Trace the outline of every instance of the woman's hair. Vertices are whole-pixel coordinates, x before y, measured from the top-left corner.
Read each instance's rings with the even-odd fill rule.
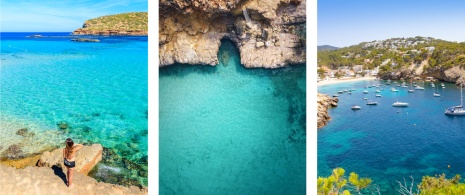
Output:
[[[74,147],[73,149],[73,147],[74,143],[72,139],[71,138],[67,138],[65,143],[66,143],[65,155],[68,160],[73,152]]]

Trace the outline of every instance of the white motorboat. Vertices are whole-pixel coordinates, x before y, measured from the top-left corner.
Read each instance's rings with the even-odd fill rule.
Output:
[[[408,92],[410,93],[414,93],[415,90],[413,89],[409,89]]]
[[[339,94],[342,94],[344,92],[342,91],[338,91]]]
[[[393,92],[397,92],[400,91],[392,87],[391,90]]]
[[[445,114],[448,115],[465,115],[465,110],[463,108],[463,98],[462,89],[463,79],[462,77],[460,82],[461,90],[461,105],[448,108],[445,110]]]
[[[368,94],[368,91],[366,90],[363,91],[364,94]]]
[[[393,102],[392,106],[397,107],[406,107],[410,104],[404,102],[400,102],[398,101],[394,103]]]
[[[365,100],[367,100],[367,98],[362,98]]]
[[[381,91],[380,90],[376,90],[375,93],[381,93]]]
[[[334,94],[333,97],[339,97],[339,95],[338,94]]]
[[[370,100],[365,104],[368,105],[377,105],[378,103]]]
[[[381,97],[381,95],[379,94],[374,95],[377,97]]]
[[[353,110],[360,110],[361,108],[362,107],[358,106],[355,105],[350,108]]]
[[[416,85],[415,90],[424,90],[425,88],[418,86],[417,87]]]

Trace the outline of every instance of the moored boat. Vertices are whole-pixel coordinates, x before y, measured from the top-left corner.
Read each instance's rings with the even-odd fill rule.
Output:
[[[393,102],[392,106],[397,107],[406,107],[410,104],[404,102],[400,102],[398,101],[394,103]]]

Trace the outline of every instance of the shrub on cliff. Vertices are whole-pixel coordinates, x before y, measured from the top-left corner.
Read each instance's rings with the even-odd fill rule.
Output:
[[[361,190],[367,188],[371,184],[372,180],[369,178],[359,178],[359,175],[354,172],[350,173],[348,180],[349,184],[344,176],[345,170],[342,168],[336,168],[332,170],[332,175],[328,177],[319,177],[317,181],[317,185],[318,195],[335,195],[340,194],[345,195],[349,195],[352,193],[347,189],[355,189],[355,191],[360,194]]]

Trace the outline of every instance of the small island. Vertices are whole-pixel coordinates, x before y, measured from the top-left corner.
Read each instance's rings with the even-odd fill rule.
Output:
[[[74,35],[110,35],[143,36],[148,36],[148,12],[130,12],[126,13],[104,16],[92,19],[85,21],[82,27],[78,29],[73,32]]]

